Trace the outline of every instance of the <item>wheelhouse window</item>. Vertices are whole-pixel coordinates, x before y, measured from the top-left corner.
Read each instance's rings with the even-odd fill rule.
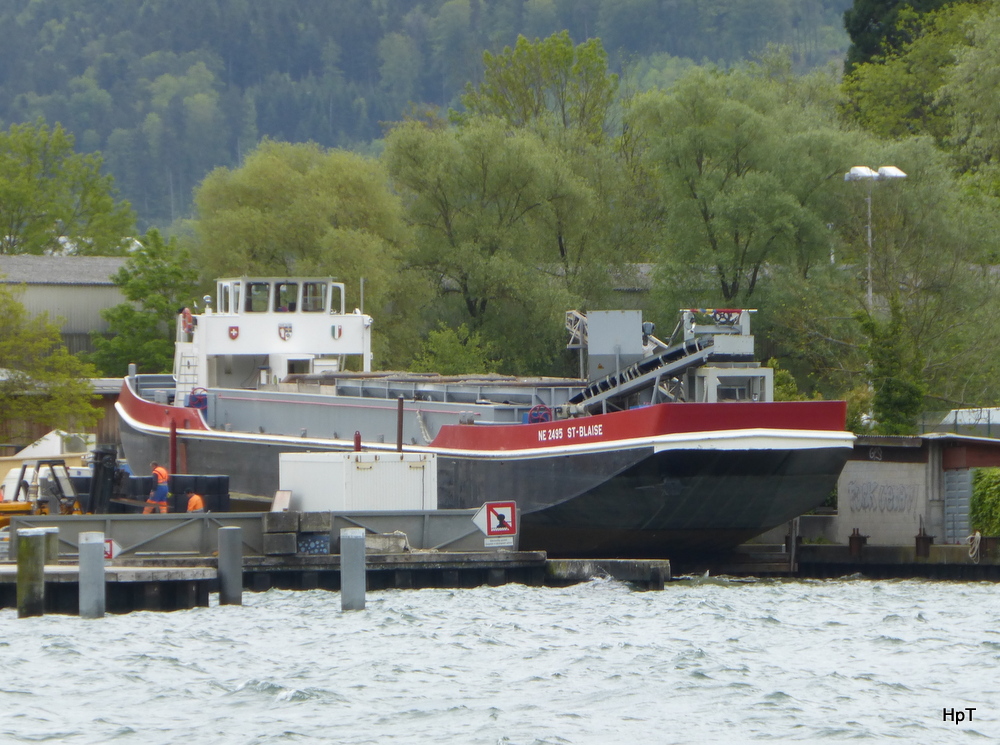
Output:
[[[248,282],[247,285],[245,312],[267,312],[269,305],[270,287],[270,283],[264,282]]]
[[[302,312],[323,312],[326,307],[327,284],[323,282],[304,282],[302,294]]]
[[[298,299],[298,283],[292,282],[280,282],[275,284],[274,310],[278,312],[292,312],[296,311]]]

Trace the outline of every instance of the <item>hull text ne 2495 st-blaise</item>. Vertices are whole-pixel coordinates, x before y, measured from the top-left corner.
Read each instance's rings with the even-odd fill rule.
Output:
[[[546,549],[552,556],[663,557],[731,548],[822,503],[833,489],[854,442],[845,430],[845,402],[772,402],[772,371],[754,362],[749,310],[684,310],[670,342],[662,343],[634,310],[566,314],[571,346],[587,356],[589,379],[520,378],[497,375],[453,376],[371,372],[370,316],[344,310],[344,285],[325,278],[242,278],[219,280],[216,302],[200,314],[179,314],[173,376],[131,375],[125,379],[117,406],[123,449],[133,468],[155,461],[172,462],[177,472],[229,474],[232,491],[271,497],[278,488],[279,453],[353,450],[356,431],[365,451],[432,453],[437,457],[438,508],[472,508],[494,500],[517,502],[521,549]],[[346,372],[343,363],[346,355],[360,355],[363,372]]]

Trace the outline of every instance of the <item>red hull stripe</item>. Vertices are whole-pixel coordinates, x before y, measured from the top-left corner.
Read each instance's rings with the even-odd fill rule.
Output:
[[[123,385],[119,395],[118,403],[122,408],[132,419],[154,427],[163,427],[169,429],[172,421],[177,429],[210,431],[199,409],[175,406],[167,404],[157,404],[138,397],[131,388],[126,381]]]
[[[431,445],[436,448],[485,451],[523,450],[559,446],[649,438],[661,435],[734,430],[798,430],[844,432],[846,420],[846,403],[842,401],[812,401],[808,402],[759,403],[669,403],[633,409],[626,411],[539,424],[503,425],[444,425]]]

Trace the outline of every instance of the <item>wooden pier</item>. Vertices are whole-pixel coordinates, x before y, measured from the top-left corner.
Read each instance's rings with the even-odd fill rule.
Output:
[[[469,588],[517,583],[533,586],[565,586],[598,578],[610,578],[632,583],[640,590],[661,590],[670,578],[669,562],[660,560],[548,560],[544,552],[464,553],[437,552],[367,555],[366,559],[367,589]],[[108,613],[125,613],[138,610],[170,611],[209,606],[209,593],[218,591],[218,575],[215,558],[150,557],[127,560],[105,568]],[[246,590],[263,591],[273,588],[301,590],[319,589],[340,591],[340,555],[305,555],[276,557],[248,556],[243,560],[243,585]],[[77,614],[79,605],[79,568],[74,564],[45,565],[46,613]],[[17,566],[9,562],[0,564],[0,608],[16,608]]]
[[[105,570],[107,611],[111,613],[123,613],[137,610],[170,611],[209,606],[209,594],[217,582],[217,569],[210,566],[107,566]],[[79,609],[79,567],[74,564],[45,565],[44,573],[46,613],[77,614]],[[3,562],[0,566],[0,608],[13,608],[17,606],[17,565]]]

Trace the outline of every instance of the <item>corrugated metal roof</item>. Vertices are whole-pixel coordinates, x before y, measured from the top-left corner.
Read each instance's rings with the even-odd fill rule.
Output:
[[[122,257],[3,255],[0,260],[0,283],[13,284],[61,284],[84,285],[112,285],[110,278],[127,260]]]

